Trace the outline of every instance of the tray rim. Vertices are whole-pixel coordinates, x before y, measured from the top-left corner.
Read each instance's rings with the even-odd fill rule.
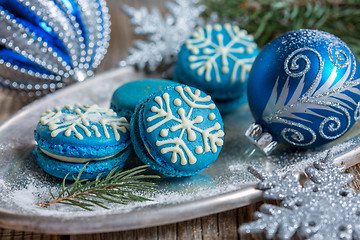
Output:
[[[61,219],[58,217],[31,215],[20,214],[8,211],[4,209],[0,208],[0,226],[6,228],[22,231],[28,231],[49,234],[82,234],[91,233],[110,232],[128,230],[151,227],[174,223],[188,220],[242,207],[261,200],[262,198],[262,191],[256,189],[252,186],[248,186],[242,189],[198,200],[160,207],[156,207],[138,211],[132,211],[124,213],[87,216],[76,217],[68,219]],[[89,223],[94,223],[95,219],[98,223],[89,225]],[[176,214],[174,214],[173,208],[176,208]],[[162,218],[165,215],[171,216],[166,218]]]
[[[156,226],[178,222],[213,214],[241,207],[262,200],[262,191],[255,189],[255,184],[239,184],[239,190],[232,191],[201,199],[188,201],[159,207],[153,207],[140,211],[134,210],[125,213],[109,214],[104,214],[88,216],[79,216],[68,219],[62,219],[58,217],[45,216],[33,214],[23,214],[10,211],[0,207],[0,227],[9,228],[21,231],[28,231],[49,234],[71,234],[94,233],[127,230]],[[35,108],[43,102],[54,100],[75,91],[80,88],[86,88],[86,86],[96,84],[104,79],[125,74],[137,74],[133,67],[125,67],[98,74],[98,75],[84,82],[73,84],[73,85],[55,92],[26,105],[9,118],[0,124],[0,131],[3,131],[14,119],[21,118],[23,114],[28,114],[29,109]],[[175,207],[178,214],[171,214],[171,217],[163,218],[158,217],[171,212]],[[94,224],[89,227],[89,223],[94,221],[95,218],[104,218],[96,224]],[[153,212],[158,216],[154,222]],[[120,85],[127,81],[121,81]]]
[[[6,210],[0,206],[0,227],[8,228],[21,231],[28,231],[49,234],[77,234],[107,232],[136,229],[174,223],[205,216],[237,208],[242,207],[262,200],[263,191],[255,189],[256,183],[250,183],[248,184],[239,184],[239,190],[235,190],[201,199],[188,201],[159,207],[152,207],[138,211],[136,209],[129,212],[110,214],[103,214],[88,216],[80,216],[62,219],[59,216],[55,217],[32,214],[22,214]],[[110,78],[124,74],[140,74],[131,67],[126,67],[108,71],[97,75],[91,79],[84,82],[78,83],[39,99],[25,106],[14,114],[14,115],[0,124],[0,131],[7,127],[13,119],[20,118],[23,114],[27,114],[28,109],[35,108],[43,102],[55,100],[65,94],[69,94],[77,90],[101,81],[105,78]],[[360,161],[360,146],[335,157],[334,163],[339,164],[345,163],[347,168],[356,164]],[[172,213],[170,217],[162,218],[170,212]],[[174,214],[173,208],[176,208],[178,214]],[[119,81],[120,85],[128,81]],[[98,221],[94,224],[94,218]],[[155,212],[156,219],[153,217]]]

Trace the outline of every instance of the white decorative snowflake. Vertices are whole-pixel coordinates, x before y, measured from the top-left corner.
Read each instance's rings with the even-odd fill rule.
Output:
[[[120,66],[131,65],[135,65],[141,69],[145,69],[151,71],[155,71],[160,64],[169,64],[173,63],[183,43],[191,34],[197,25],[201,24],[202,20],[199,16],[205,10],[204,6],[198,4],[198,0],[173,0],[165,3],[166,8],[169,13],[164,18],[161,14],[159,9],[154,7],[149,11],[146,7],[141,7],[138,11],[134,8],[124,5],[122,9],[131,19],[131,24],[135,26],[134,33],[138,35],[147,35],[147,41],[136,40],[134,43],[135,48],[129,48],[129,55],[125,60],[120,62]]]
[[[48,110],[40,116],[40,121],[42,125],[48,125],[52,137],[56,137],[59,133],[64,132],[64,136],[70,136],[72,132],[80,141],[84,137],[78,130],[80,129],[84,132],[86,136],[91,136],[93,131],[96,137],[101,137],[101,134],[96,124],[100,124],[106,138],[110,138],[110,135],[108,131],[108,126],[112,128],[116,141],[120,140],[120,136],[119,132],[126,133],[129,129],[129,125],[124,117],[118,118],[116,113],[110,109],[100,107],[96,105],[80,105],[76,104],[73,106],[65,105],[65,111],[58,107],[55,107],[54,110]]]
[[[188,60],[193,63],[190,66],[191,69],[197,69],[197,74],[200,76],[205,74],[205,81],[212,81],[212,72],[214,72],[217,82],[221,82],[220,71],[224,74],[228,74],[231,70],[231,84],[239,80],[243,83],[246,78],[246,74],[248,74],[254,61],[256,56],[252,56],[257,46],[253,39],[253,35],[248,35],[245,30],[240,30],[238,26],[232,26],[229,24],[220,25],[219,23],[215,25],[206,25],[205,28],[197,28],[190,39],[186,40],[186,46],[194,55],[190,56]],[[239,58],[238,54],[241,54],[245,52],[250,56],[247,57]],[[234,65],[230,70],[229,66],[229,61],[233,61]],[[237,77],[239,69],[240,71],[240,78]],[[221,66],[217,66],[220,61]],[[216,60],[220,57],[221,61]],[[229,36],[225,36],[226,33]]]
[[[265,232],[267,239],[275,237],[282,239],[289,239],[297,232],[299,236],[305,239],[319,240],[328,239],[360,239],[360,194],[354,194],[353,190],[346,185],[353,179],[352,174],[344,174],[345,166],[335,166],[333,163],[333,158],[328,156],[326,159],[314,163],[313,167],[309,167],[304,171],[311,181],[306,181],[302,186],[299,180],[293,173],[289,172],[284,176],[277,174],[266,174],[252,168],[249,170],[261,181],[257,187],[265,191],[263,196],[268,199],[282,200],[281,205],[277,206],[269,204],[262,204],[260,211],[255,213],[256,221],[242,225],[239,230],[242,233],[254,233]]]
[[[194,109],[210,109],[212,110],[216,108],[215,104],[211,103],[211,96],[200,97],[200,90],[197,90],[193,93],[189,87],[176,86],[175,90],[180,94],[181,98],[175,98],[172,102],[177,108],[178,106],[177,112],[180,118],[176,117],[171,110],[171,101],[168,93],[164,93],[161,97],[159,96],[155,97],[155,101],[159,107],[153,106],[150,111],[157,114],[147,118],[147,122],[151,122],[161,117],[161,121],[147,128],[147,132],[151,132],[170,121],[175,121],[175,124],[169,129],[163,129],[159,132],[161,137],[167,137],[169,132],[169,131],[174,132],[181,129],[179,136],[174,138],[163,140],[158,140],[156,143],[157,146],[172,145],[171,147],[163,147],[160,153],[165,154],[172,151],[171,161],[176,164],[179,155],[181,165],[185,165],[189,162],[190,165],[195,164],[197,159],[187,145],[183,138],[186,130],[188,141],[193,142],[196,140],[196,132],[200,133],[202,137],[203,146],[195,146],[195,154],[201,154],[204,152],[211,152],[216,153],[219,146],[223,146],[223,139],[224,133],[219,122],[215,122],[212,127],[206,129],[202,129],[196,126],[204,121],[203,117],[199,115],[193,118],[192,114]],[[216,115],[212,112],[208,114],[208,118],[211,122],[216,119]],[[190,108],[188,113],[186,113],[184,108],[180,107],[183,103],[184,101]]]

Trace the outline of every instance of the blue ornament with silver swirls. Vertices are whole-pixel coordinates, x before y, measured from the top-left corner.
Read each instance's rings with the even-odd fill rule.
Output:
[[[348,131],[359,117],[360,83],[360,77],[359,64],[354,54],[342,40],[328,33],[316,30],[297,30],[282,35],[268,43],[257,57],[250,72],[248,82],[248,100],[251,111],[255,119],[255,123],[250,126],[245,134],[268,155],[275,148],[278,142],[291,146],[303,148],[314,148],[338,138]]]
[[[21,90],[38,95],[60,88],[69,83],[77,81],[82,81],[86,78],[93,75],[93,69],[99,65],[108,48],[110,36],[110,24],[108,11],[105,0],[0,0],[0,86]]]

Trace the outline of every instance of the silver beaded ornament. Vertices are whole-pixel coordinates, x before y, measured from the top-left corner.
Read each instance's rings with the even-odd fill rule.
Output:
[[[93,69],[97,67],[103,58],[107,50],[110,37],[110,20],[105,0],[2,0],[0,4],[0,85],[6,88],[20,90],[31,96],[38,96],[55,90],[73,82],[82,81],[93,74]]]
[[[276,237],[276,239],[290,239],[296,234],[303,239],[321,240],[324,239],[360,239],[360,195],[354,193],[352,189],[347,185],[353,178],[353,175],[344,173],[345,165],[337,166],[333,164],[333,159],[330,155],[323,160],[314,162],[312,167],[305,168],[305,173],[310,180],[302,184],[293,172],[289,172],[284,176],[278,173],[268,174],[253,168],[248,169],[261,181],[258,186],[259,189],[264,190],[264,199],[281,200],[281,205],[279,206],[268,204],[264,204],[260,207],[260,211],[254,214],[256,221],[244,224],[239,229],[240,234],[259,233],[265,233],[266,238],[269,239]]]

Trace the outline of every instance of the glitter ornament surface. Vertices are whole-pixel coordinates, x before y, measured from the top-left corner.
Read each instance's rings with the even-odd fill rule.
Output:
[[[142,7],[138,10],[129,6],[124,5],[122,9],[131,19],[131,24],[135,26],[134,33],[137,35],[147,35],[147,41],[140,40],[134,41],[134,48],[129,48],[129,56],[118,64],[121,66],[134,65],[141,69],[145,69],[149,71],[154,71],[162,64],[167,65],[172,64],[183,43],[192,33],[196,26],[203,24],[200,15],[205,9],[204,5],[199,5],[197,0],[173,0],[165,3],[168,14],[163,17],[159,9],[154,7],[149,11],[146,7]]]
[[[296,232],[304,239],[311,239],[315,240],[326,239],[359,239],[360,233],[360,200],[359,195],[354,195],[353,190],[349,187],[345,187],[354,177],[350,174],[344,174],[345,166],[336,166],[332,163],[333,158],[329,156],[323,160],[314,162],[313,167],[306,168],[305,172],[311,181],[306,181],[302,186],[297,178],[292,172],[288,172],[285,176],[278,174],[266,174],[253,168],[249,169],[255,176],[261,180],[258,186],[259,189],[265,190],[264,195],[265,199],[282,200],[281,205],[277,206],[269,204],[263,204],[260,208],[260,212],[255,213],[256,221],[244,224],[239,229],[239,233],[256,233],[265,232],[266,238],[290,239]]]
[[[359,116],[360,84],[360,77],[359,64],[352,52],[342,40],[328,33],[315,30],[299,30],[287,33],[275,39],[265,46],[255,61],[249,76],[248,91],[249,104],[256,123],[248,130],[247,135],[261,148],[267,153],[271,152],[278,142],[291,146],[306,148],[316,147],[338,138],[350,129]],[[264,133],[271,136],[264,137]]]
[[[68,83],[76,81],[82,81],[93,74],[92,70],[98,66],[106,53],[109,41],[110,25],[108,11],[105,0],[17,0],[0,1],[0,86],[32,93],[28,95],[40,95],[62,87]]]

